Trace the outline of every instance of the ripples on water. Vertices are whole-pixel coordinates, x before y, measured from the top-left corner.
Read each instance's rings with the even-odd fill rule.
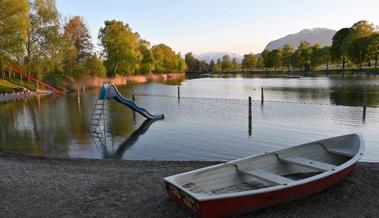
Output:
[[[364,160],[377,161],[379,150],[379,109],[374,107],[379,106],[379,80],[371,78],[349,79],[320,77],[316,78],[288,79],[245,79],[241,78],[231,79],[204,79],[186,80],[181,87],[181,99],[176,98],[178,87],[154,83],[140,85],[136,87],[137,96],[136,102],[150,111],[164,113],[166,118],[162,121],[147,122],[138,114],[134,115],[128,108],[113,101],[106,102],[107,126],[112,135],[105,146],[96,145],[88,132],[88,124],[91,111],[97,96],[97,90],[87,91],[78,104],[76,95],[67,95],[54,99],[50,97],[33,98],[23,102],[6,103],[0,106],[0,150],[38,155],[66,157],[174,160],[228,160],[246,156],[269,150],[342,134],[354,132],[362,132],[366,140],[367,150]],[[265,102],[262,106],[259,101],[253,101],[253,113],[251,134],[248,128],[248,108],[247,95],[259,100],[261,86],[265,86],[265,99],[288,103]],[[366,119],[363,119],[363,108],[359,106],[362,102],[362,95],[366,92],[368,96],[368,105]],[[130,96],[130,89],[121,86],[120,91],[126,96]]]

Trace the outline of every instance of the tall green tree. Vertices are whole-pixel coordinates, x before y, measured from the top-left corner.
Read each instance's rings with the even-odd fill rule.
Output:
[[[369,36],[369,58],[372,60],[374,60],[374,64],[375,68],[378,66],[379,50],[379,32],[375,32]]]
[[[86,75],[94,77],[96,76],[101,77],[105,77],[106,75],[106,69],[102,61],[95,53],[88,58],[86,60],[85,67],[84,65],[85,73]]]
[[[29,20],[28,16],[29,10],[28,0],[1,0],[0,3],[0,70],[4,78],[4,62],[7,60],[23,54],[23,44],[27,38],[27,32],[29,24]]]
[[[288,68],[288,71],[292,70],[291,69],[291,57],[294,51],[294,48],[289,44],[285,44],[281,50],[281,57],[282,61],[281,59],[282,64]]]
[[[369,36],[375,31],[374,25],[365,20],[363,20],[355,23],[350,29],[349,36],[347,37],[348,49],[348,53],[349,57],[354,63],[358,65],[359,68],[362,68],[362,63],[367,60],[369,54],[368,53]]]
[[[63,55],[62,50],[63,41],[60,32],[60,19],[55,0],[32,0],[30,3],[30,10],[29,19],[30,23],[27,34],[27,39],[25,43],[25,57],[24,59],[29,73],[34,72],[36,77],[41,78],[46,74],[58,69]]]
[[[93,47],[88,29],[85,23],[84,19],[78,16],[74,16],[76,17],[72,17],[64,27],[64,36],[66,43],[66,48],[67,52],[66,52],[64,60],[65,66],[64,68],[66,73],[68,73],[76,79],[79,80],[85,77],[87,70],[85,69],[87,61],[87,59],[91,57]]]
[[[300,50],[296,49],[298,50],[295,50],[294,54],[293,52],[290,58],[291,62],[291,66],[300,70],[303,66],[300,60],[301,60],[301,57]]]
[[[362,64],[369,59],[369,46],[370,40],[369,36],[363,36],[365,37],[360,37],[353,40],[350,45],[349,48],[349,55],[351,60],[356,64],[357,64],[360,69],[362,68]]]
[[[269,60],[269,64],[271,68],[272,66],[276,72],[277,70],[281,65],[282,67],[282,63],[281,61],[282,59],[281,54],[281,50],[277,49],[275,49],[271,51],[268,56]]]
[[[237,71],[238,69],[238,63],[236,58],[233,58],[231,62],[231,66],[230,67],[232,71]]]
[[[300,61],[299,59],[300,65],[301,65],[303,66],[303,70],[309,70],[310,63],[311,59],[311,56],[312,50],[310,45],[309,42],[305,41],[301,41],[300,44],[297,49],[299,53]]]
[[[209,64],[209,71],[213,73],[216,72],[216,65],[213,59],[212,59]]]
[[[331,51],[331,47],[329,46],[325,46],[322,48],[321,49],[322,63],[325,64],[326,64],[326,68],[329,69],[329,65],[332,59]]]
[[[216,65],[215,66],[216,72],[221,72],[222,70],[222,61],[219,57],[216,61]]]
[[[138,68],[139,70],[139,65],[142,58],[138,36],[132,30],[129,25],[124,23],[120,21],[113,20],[111,21],[105,21],[105,26],[100,29],[99,34],[99,39],[104,49],[105,63],[109,76],[114,76],[117,74],[123,75],[135,73]]]
[[[152,51],[150,48],[150,44],[148,41],[144,40],[140,40],[140,48],[142,56],[142,58],[139,69],[139,73],[144,74],[150,74],[154,69],[154,56]]]
[[[231,70],[232,64],[230,58],[230,56],[226,54],[222,57],[221,66],[221,68],[223,72],[226,72]]]
[[[252,70],[256,65],[257,60],[257,56],[251,53],[249,54],[245,54],[243,57],[242,64],[241,62],[241,67],[246,70]]]
[[[323,57],[322,50],[319,45],[320,44],[315,44],[315,45],[311,47],[312,52],[311,53],[311,64],[312,68],[316,68],[320,66],[320,65],[324,63]]]
[[[272,67],[272,65],[271,61],[269,57],[270,52],[269,50],[265,50],[261,53],[260,57],[262,61],[261,62],[262,66],[267,69]]]
[[[337,33],[333,36],[331,50],[331,54],[332,58],[336,61],[342,61],[342,68],[345,69],[346,61],[347,63],[348,56],[347,52],[348,48],[347,43],[348,45],[348,38],[350,34],[350,28],[343,28],[336,32]]]
[[[185,72],[187,67],[185,61],[181,58],[180,54],[176,54],[170,47],[164,44],[159,44],[152,47],[152,51],[154,56],[155,64],[155,73],[162,73],[181,72]]]
[[[188,70],[190,72],[198,72],[200,71],[199,60],[195,57],[194,56],[192,52],[188,52],[190,53],[185,54],[185,60],[186,64],[188,67],[187,71]]]

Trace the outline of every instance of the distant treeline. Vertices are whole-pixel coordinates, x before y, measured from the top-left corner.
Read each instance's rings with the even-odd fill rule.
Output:
[[[348,67],[352,68],[373,67],[378,67],[379,47],[379,33],[372,24],[367,21],[359,21],[349,28],[340,29],[334,36],[331,46],[320,47],[317,43],[313,45],[303,40],[295,50],[291,45],[287,44],[281,48],[270,51],[266,50],[259,54],[244,54],[242,63],[237,63],[236,58],[232,59],[227,54],[221,59],[213,60],[209,63],[196,59],[192,53],[186,53],[185,59],[189,72],[222,72],[245,71],[264,70],[277,71],[308,70],[318,70],[321,66],[328,70],[333,63],[333,68],[337,67],[343,69]]]
[[[68,77],[79,80],[89,76],[112,76],[116,75],[176,72],[185,72],[187,66],[180,54],[175,52],[167,45],[161,44],[151,46],[149,42],[141,38],[137,32],[133,32],[129,25],[117,20],[105,21],[104,26],[100,29],[98,37],[101,45],[100,52],[95,52],[85,20],[80,15],[63,19],[57,10],[55,0],[0,0],[0,67],[2,78],[12,74],[7,64],[11,63],[22,66],[28,73],[41,79],[47,78]]]

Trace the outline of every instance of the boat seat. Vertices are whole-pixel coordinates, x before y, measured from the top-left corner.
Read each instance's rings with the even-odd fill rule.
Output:
[[[328,149],[326,150],[330,153],[339,155],[347,157],[353,157],[354,155],[355,154],[350,154],[352,153],[348,150],[338,149]]]
[[[238,172],[242,173],[242,174],[250,176],[261,180],[279,185],[284,185],[290,182],[293,182],[293,180],[289,179],[284,177],[267,171],[261,170],[244,170],[238,169]]]
[[[343,156],[348,157],[354,157],[354,153],[353,155],[350,150],[344,149],[333,148],[329,148],[324,144],[320,142],[318,143],[323,146],[326,151],[330,153]]]
[[[302,166],[311,168],[319,170],[326,171],[334,169],[337,166],[322,162],[313,160],[301,157],[288,157],[284,158],[280,157],[280,160],[284,162],[295,164]]]

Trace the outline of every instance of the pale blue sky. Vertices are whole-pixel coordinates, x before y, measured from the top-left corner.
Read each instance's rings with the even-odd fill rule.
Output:
[[[97,44],[97,36],[99,28],[103,26],[105,20],[117,19],[127,23],[144,38],[148,40],[153,44],[160,43],[165,43],[177,51],[184,53],[191,51],[195,53],[225,51],[241,54],[252,52],[256,53],[260,52],[268,42],[291,33],[294,33],[306,28],[324,27],[338,30],[338,29],[351,26],[354,22],[364,19],[379,25],[379,0],[315,0],[311,1],[301,0],[133,0],[56,0],[58,9],[64,17],[80,15],[87,21],[93,39]]]

